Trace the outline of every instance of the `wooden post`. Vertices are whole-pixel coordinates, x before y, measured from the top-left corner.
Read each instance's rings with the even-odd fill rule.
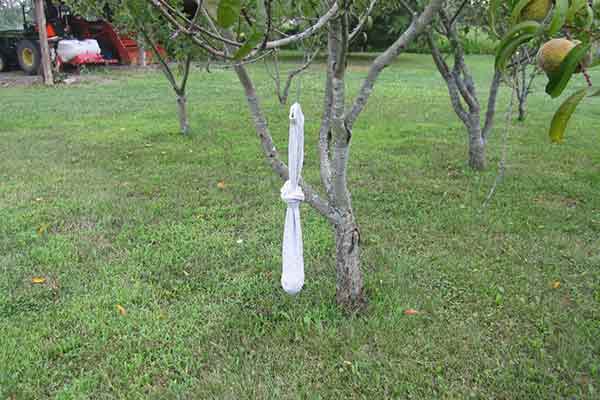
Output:
[[[147,65],[146,52],[144,40],[142,36],[143,35],[138,35],[137,41],[138,47],[138,65],[142,67],[146,67]]]
[[[35,0],[35,6],[36,22],[39,33],[39,41],[41,53],[41,61],[44,84],[51,87],[54,84],[50,58],[50,54],[48,42],[44,4],[44,0]]]

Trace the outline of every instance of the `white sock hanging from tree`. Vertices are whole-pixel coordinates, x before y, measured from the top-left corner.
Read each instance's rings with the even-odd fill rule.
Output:
[[[286,215],[283,238],[282,257],[283,262],[281,283],[284,290],[289,294],[296,294],[301,291],[304,284],[304,272],[303,249],[302,233],[300,217],[300,204],[304,199],[304,193],[298,183],[301,175],[304,155],[304,116],[299,103],[295,103],[291,106],[290,113],[289,141],[288,154],[289,180],[287,180],[281,190],[281,197],[288,205]]]

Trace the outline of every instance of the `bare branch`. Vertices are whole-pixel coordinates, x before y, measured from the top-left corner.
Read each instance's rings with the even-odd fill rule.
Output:
[[[345,118],[345,82],[346,60],[348,49],[348,15],[345,11],[342,17],[331,21],[329,32],[329,50],[335,60],[332,72],[332,109],[331,116],[334,147],[332,177],[332,204],[345,213],[351,212],[351,199],[347,184],[347,167],[348,163],[351,137],[351,130],[347,128]]]
[[[180,85],[181,92],[185,93],[188,80],[191,68],[191,64],[192,60],[193,57],[191,52],[187,54],[184,66],[184,71],[181,86]]]
[[[484,125],[482,132],[483,139],[487,141],[489,135],[492,129],[493,129],[496,110],[497,98],[499,90],[502,80],[502,74],[499,70],[495,70],[494,76],[491,84],[490,89]]]
[[[309,55],[306,62],[298,68],[289,73],[282,93],[278,89],[278,94],[279,100],[281,104],[286,104],[289,96],[289,91],[291,87],[294,78],[310,67],[314,60],[317,56],[320,50],[318,47],[313,53]]]
[[[357,35],[362,31],[364,26],[368,19],[368,18],[372,13],[374,8],[378,1],[379,0],[371,0],[371,1],[367,9],[363,15],[359,20],[359,22],[350,35],[349,40],[351,43]]]
[[[179,87],[173,74],[170,68],[167,63],[164,59],[157,46],[146,30],[140,22],[136,18],[132,17],[136,24],[146,43],[150,44],[154,54],[159,61],[159,63],[167,79],[176,93],[179,94]]]
[[[322,16],[319,19],[316,23],[302,32],[280,39],[268,42],[265,47],[265,49],[271,49],[283,47],[306,39],[311,36],[322,28],[333,18],[338,14],[339,8],[338,4],[336,1],[327,12]]]
[[[363,83],[358,96],[355,100],[350,114],[346,118],[346,125],[350,131],[359,114],[363,111],[372,92],[376,81],[382,71],[405,50],[412,41],[426,29],[445,3],[445,0],[431,0],[429,4],[419,17],[413,20],[410,26],[385,52],[378,56],[371,66],[367,76]]]
[[[272,137],[269,131],[267,122],[261,109],[254,86],[244,66],[239,65],[234,68],[244,89],[246,97],[255,125],[256,131],[261,143],[266,158],[274,172],[278,174],[285,182],[289,177],[289,173],[288,168],[280,158],[279,154],[275,147]],[[320,197],[308,183],[301,181],[300,183],[305,195],[305,201],[315,208],[318,212],[324,216],[334,224],[338,223],[340,219],[338,212],[325,200]]]
[[[428,40],[434,62],[443,79],[445,80],[448,88],[451,103],[456,113],[463,122],[466,125],[470,124],[469,116],[464,107],[461,101],[461,97],[460,92],[456,84],[456,77],[450,70],[434,40],[431,31],[428,35]]]

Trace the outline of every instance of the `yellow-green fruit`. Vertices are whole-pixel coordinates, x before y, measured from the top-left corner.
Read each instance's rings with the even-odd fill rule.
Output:
[[[538,66],[548,74],[556,73],[560,68],[561,64],[570,52],[577,44],[565,38],[560,38],[558,39],[553,39],[545,43],[540,49],[537,55]]]
[[[532,0],[527,6],[522,9],[520,16],[520,20],[523,21],[529,20],[540,21],[544,20],[550,11],[553,4],[552,0]]]

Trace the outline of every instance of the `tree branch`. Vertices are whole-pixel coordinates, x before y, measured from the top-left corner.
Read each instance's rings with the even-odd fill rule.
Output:
[[[368,18],[372,13],[374,8],[378,1],[379,0],[371,0],[371,1],[367,9],[363,15],[359,20],[359,22],[352,32],[349,37],[349,41],[352,42],[357,35],[362,31],[365,23],[367,22]]]
[[[246,97],[254,122],[256,131],[261,143],[264,154],[273,171],[281,177],[284,181],[290,178],[288,168],[280,158],[279,154],[275,147],[272,137],[269,131],[267,122],[261,109],[254,86],[244,66],[238,65],[234,69],[242,86],[243,86]],[[301,180],[300,185],[305,193],[305,201],[334,224],[338,223],[340,219],[338,212],[325,200],[321,198],[309,184]]]
[[[359,115],[363,110],[373,90],[376,81],[382,71],[405,50],[410,43],[427,28],[434,17],[438,13],[446,0],[431,0],[429,4],[419,17],[414,19],[410,26],[385,52],[378,56],[371,66],[367,76],[363,83],[358,96],[355,100],[350,113],[346,118],[346,126],[351,130],[354,123]]]
[[[332,199],[333,205],[344,213],[351,212],[351,197],[347,185],[347,168],[349,157],[351,134],[351,130],[347,128],[345,118],[345,82],[346,60],[348,49],[348,15],[346,11],[340,18],[331,21],[329,33],[329,50],[336,62],[332,65],[332,104],[331,121],[334,143],[332,178]]]
[[[482,130],[482,136],[485,142],[487,140],[489,135],[492,129],[493,129],[496,111],[497,99],[502,80],[502,74],[499,70],[495,70],[494,76],[492,82],[490,86],[490,90],[489,94],[485,120],[484,126]]]
[[[461,97],[460,92],[456,84],[456,76],[451,72],[449,67],[436,44],[432,33],[428,32],[428,40],[434,62],[442,77],[446,82],[450,97],[451,103],[456,113],[463,122],[466,125],[470,124],[470,119],[461,101]]]

